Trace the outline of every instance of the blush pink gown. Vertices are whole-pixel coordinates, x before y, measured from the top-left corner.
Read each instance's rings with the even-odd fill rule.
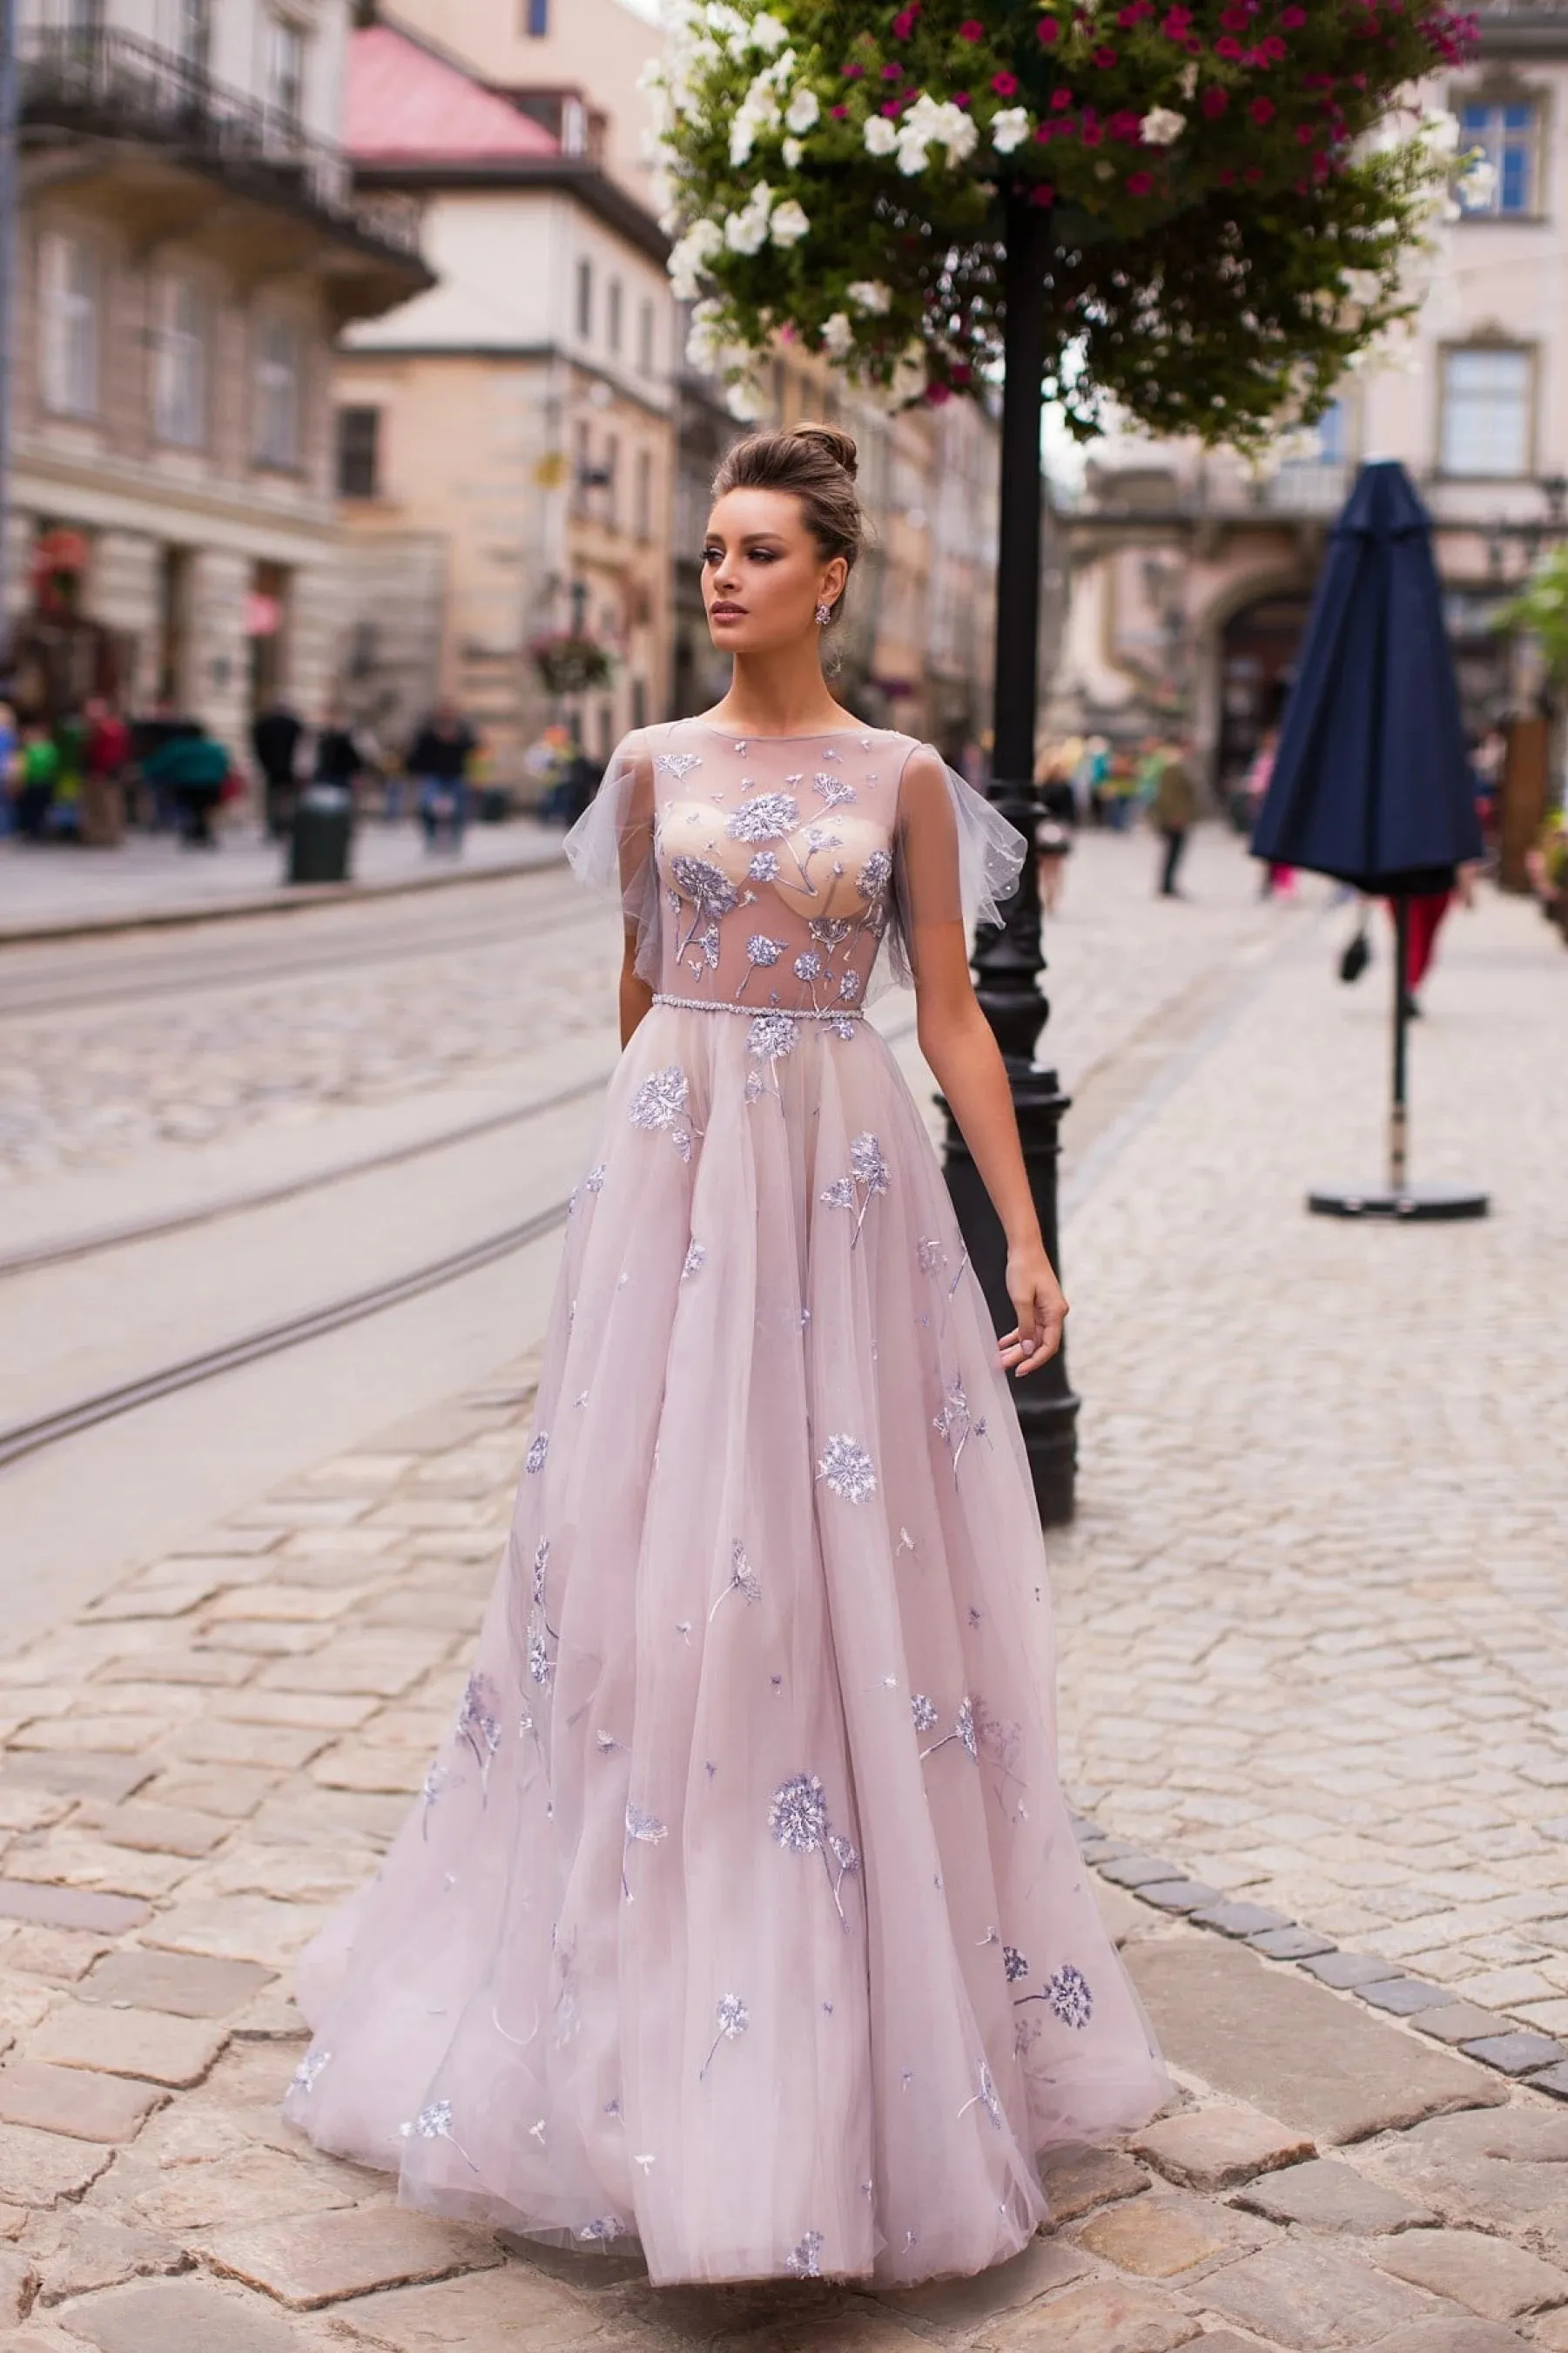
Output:
[[[639,2244],[655,2283],[821,2275],[897,2284],[980,2270],[1019,2251],[1046,2215],[1036,2155],[1139,2125],[1168,2093],[1145,2021],[1101,1924],[1056,1780],[1048,1597],[1040,1529],[1007,1383],[922,1118],[864,1005],[879,950],[902,973],[929,926],[994,910],[1017,874],[1019,839],[925,746],[875,730],[750,742],[686,721],[629,738],[567,848],[582,876],[618,891],[658,993],[611,1082],[598,1150],[574,1199],[510,1538],[459,1710],[384,1867],[302,1958],[299,1997],[315,2032],[286,2110],[320,2147],[397,2173],[405,2202],[583,2246]]]

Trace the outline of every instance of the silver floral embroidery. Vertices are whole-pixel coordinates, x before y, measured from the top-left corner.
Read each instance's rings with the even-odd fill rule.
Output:
[[[776,964],[784,952],[786,943],[775,940],[764,934],[757,934],[748,938],[746,944],[748,962],[754,968],[768,968]]]
[[[817,773],[813,779],[814,788],[827,807],[832,807],[855,802],[858,797],[857,790],[846,779],[829,773]]]
[[[694,1240],[690,1242],[682,1266],[682,1281],[699,1272],[706,1261],[707,1252],[705,1245]]]
[[[869,902],[879,898],[885,892],[892,872],[892,861],[889,851],[879,849],[870,852],[857,877],[857,888],[862,898]]]
[[[595,1166],[589,1173],[584,1181],[584,1188],[588,1193],[596,1195],[601,1191],[607,1173],[606,1164],[602,1163]]]
[[[616,2216],[602,2216],[574,2229],[574,2235],[580,2242],[607,2244],[626,2235],[626,2226]]]
[[[491,1762],[500,1747],[500,1694],[491,1679],[479,1672],[472,1672],[466,1684],[457,1723],[457,1736],[468,1746],[480,1769],[481,1786],[488,1791],[488,1774]]]
[[[626,1861],[633,1844],[657,1845],[668,1838],[668,1825],[656,1815],[628,1801],[625,1812],[625,1840],[621,1882],[623,1894],[628,1902],[634,1901],[626,1872]]]
[[[859,1872],[860,1859],[855,1845],[832,1831],[823,1786],[818,1776],[802,1773],[790,1778],[774,1791],[770,1806],[769,1828],[776,1842],[786,1851],[803,1854],[821,1853],[834,1904],[843,1927],[849,1927],[840,1895],[844,1879]]]
[[[821,2277],[820,2260],[825,2242],[823,2233],[816,2231],[808,2231],[784,2258],[784,2271],[789,2276],[800,2278],[817,2278]]]
[[[657,753],[654,756],[654,772],[670,775],[679,781],[693,769],[701,765],[701,754],[679,753]]]
[[[977,1419],[972,1419],[962,1378],[955,1378],[946,1385],[942,1408],[933,1419],[932,1426],[949,1448],[955,1483],[963,1453],[971,1438],[980,1439],[987,1437],[987,1419],[983,1416]]]
[[[858,1211],[851,1247],[857,1246],[872,1198],[889,1191],[889,1169],[875,1134],[866,1134],[855,1139],[850,1147],[851,1175],[835,1180],[818,1196],[825,1205]]]
[[[731,1566],[730,1578],[710,1610],[709,1620],[710,1624],[721,1604],[733,1593],[740,1593],[748,1605],[759,1603],[763,1598],[761,1583],[750,1563],[742,1543],[737,1538],[731,1546]]]
[[[767,1060],[771,1064],[785,1057],[795,1050],[800,1035],[798,1022],[787,1014],[770,1012],[754,1016],[750,1025],[747,1041],[747,1053],[754,1060]]]
[[[719,2031],[699,2074],[699,2082],[704,2080],[722,2042],[736,2040],[747,2031],[750,2022],[750,2012],[740,1994],[727,1993],[720,1998],[715,2009]]]
[[[717,923],[709,923],[698,936],[689,942],[689,968],[700,977],[706,972],[716,969],[720,962],[721,936]]]
[[[776,882],[780,875],[780,865],[776,851],[759,851],[751,860],[748,869],[749,880],[759,882]]]
[[[847,1016],[840,1016],[831,1020],[827,1025],[835,1036],[841,1040],[852,1040],[857,1035],[860,1025],[858,1018]]]
[[[982,2061],[979,2073],[979,2088],[976,2094],[959,2112],[960,2119],[977,2105],[982,2105],[994,2126],[1000,2129],[1004,2121],[1002,2107],[988,2064]]]
[[[535,1434],[528,1449],[525,1458],[525,1472],[530,1474],[536,1474],[543,1470],[548,1457],[550,1435],[547,1431],[540,1431]]]
[[[766,1090],[765,1083],[759,1073],[752,1072],[748,1074],[744,1083],[743,1095],[745,1102],[749,1104],[754,1103]]]
[[[421,1787],[422,1810],[421,1820],[421,1837],[427,1841],[428,1833],[428,1817],[430,1810],[439,1798],[449,1778],[447,1767],[436,1761],[427,1769]]]
[[[830,953],[836,952],[850,935],[855,927],[847,918],[812,918],[806,926],[813,940]]]
[[[640,1084],[633,1097],[629,1116],[632,1125],[645,1131],[668,1133],[682,1161],[690,1161],[693,1134],[688,1117],[690,1087],[682,1069],[672,1065],[653,1073]]]
[[[310,2052],[297,2066],[290,2082],[289,2090],[303,2094],[309,2094],[320,2074],[330,2063],[331,2055],[330,2051]]]
[[[939,1711],[929,1695],[922,1694],[912,1694],[910,1704],[914,1727],[917,1733],[922,1733],[935,1728],[940,1720]]]
[[[742,803],[731,815],[726,829],[729,838],[746,844],[768,843],[785,838],[799,822],[799,805],[786,793],[773,791],[758,794]]]
[[[405,2124],[400,2128],[404,2137],[411,2136],[424,2140],[444,2140],[453,2147],[473,2171],[479,2171],[473,2160],[457,2139],[454,2132],[452,2105],[449,2100],[442,2099],[429,2104],[421,2109],[411,2126]]]
[[[530,1633],[527,1651],[530,1677],[540,1687],[548,1687],[552,1680],[553,1669],[542,1631],[536,1629]]]
[[[738,891],[725,871],[714,862],[689,852],[677,852],[669,859],[669,871],[682,899],[697,907],[701,914],[718,918],[729,913],[738,902]]]
[[[972,1760],[978,1762],[979,1740],[975,1702],[966,1694],[961,1701],[955,1716],[953,1729],[921,1753],[921,1762],[955,1740],[962,1745]]]
[[[1087,1980],[1074,1965],[1067,1962],[1053,1976],[1047,1986],[1047,1998],[1055,2015],[1065,2024],[1080,2031],[1089,2022],[1093,2011],[1093,1995]]]
[[[858,1505],[877,1492],[877,1481],[870,1456],[857,1440],[847,1433],[830,1435],[818,1463],[816,1475],[838,1498]]]
[[[542,1536],[537,1543],[533,1558],[531,1592],[532,1603],[535,1608],[543,1609],[545,1602],[545,1583],[550,1554],[550,1541],[548,1536]]]
[[[1026,1979],[1029,1974],[1029,1965],[1026,1958],[1017,1947],[1005,1944],[1003,1947],[1003,1954],[1005,1976],[1007,1983],[1013,1983]]]
[[[847,1003],[856,1003],[862,992],[862,978],[858,972],[849,969],[841,976],[838,993],[841,1000]]]

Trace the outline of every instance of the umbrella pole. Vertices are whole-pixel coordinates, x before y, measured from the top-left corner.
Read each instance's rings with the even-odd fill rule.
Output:
[[[1407,1191],[1407,1041],[1410,996],[1407,982],[1410,917],[1409,897],[1401,892],[1394,901],[1395,936],[1394,958],[1394,1004],[1392,1094],[1389,1127],[1389,1191],[1396,1199]]]

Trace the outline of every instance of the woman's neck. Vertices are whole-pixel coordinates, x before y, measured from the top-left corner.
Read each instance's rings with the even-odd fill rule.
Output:
[[[764,655],[735,656],[730,689],[718,705],[703,715],[708,722],[742,735],[793,735],[855,724],[854,717],[835,701],[824,681],[816,644],[808,642],[798,649],[775,650]]]

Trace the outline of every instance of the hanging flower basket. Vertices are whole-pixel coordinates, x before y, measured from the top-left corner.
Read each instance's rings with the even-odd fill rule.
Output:
[[[535,639],[528,649],[538,677],[548,691],[553,694],[575,694],[607,683],[612,674],[613,658],[596,639],[569,632],[559,632]]]

